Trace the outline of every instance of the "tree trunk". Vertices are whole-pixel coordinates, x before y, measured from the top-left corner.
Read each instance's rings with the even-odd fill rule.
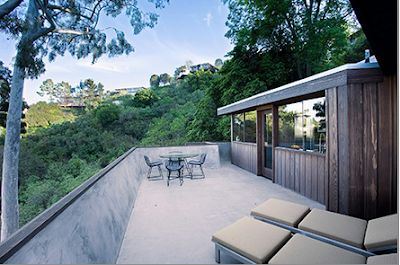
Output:
[[[1,240],[3,241],[13,233],[19,229],[19,216],[18,193],[18,172],[19,150],[21,125],[22,105],[22,98],[25,75],[23,70],[15,64],[14,67],[11,89],[9,107],[7,117],[5,142],[4,144],[3,167],[2,175],[1,198]],[[17,53],[17,61],[19,55]]]
[[[303,78],[303,73],[302,69],[301,60],[298,56],[296,59],[296,65],[297,69],[298,77],[299,80]]]

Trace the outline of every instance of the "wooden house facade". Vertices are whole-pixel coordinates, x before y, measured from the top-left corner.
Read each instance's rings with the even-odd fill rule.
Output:
[[[368,219],[397,212],[397,157],[398,119],[397,115],[398,103],[396,75],[384,75],[377,63],[359,63],[346,65],[248,98],[218,109],[218,115],[231,115],[232,147],[232,163],[256,174],[266,176],[274,182],[326,205],[328,210]]]

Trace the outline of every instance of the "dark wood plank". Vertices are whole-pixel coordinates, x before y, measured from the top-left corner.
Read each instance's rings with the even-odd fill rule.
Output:
[[[318,157],[318,201],[323,204],[325,204],[325,158],[321,157]]]
[[[316,201],[318,201],[318,158],[320,157],[310,155],[311,165],[311,182],[312,186],[311,193],[311,198]]]
[[[289,171],[289,187],[291,190],[295,190],[295,176],[294,178],[295,170],[295,162],[294,157],[295,153],[293,152],[288,152],[289,154],[289,167],[288,165]]]
[[[372,69],[352,69],[347,71],[348,77],[347,83],[349,84],[364,83],[374,83],[381,82],[383,81],[383,77],[382,72],[380,68],[374,68]]]
[[[282,159],[281,155],[282,151],[280,150],[275,150],[274,148],[275,158],[275,171],[274,182],[278,184],[282,185],[282,180],[281,182],[282,177],[281,164]]]
[[[305,155],[300,155],[300,162],[299,160],[300,168],[300,177],[299,175],[300,181],[300,194],[306,196],[306,164]]]
[[[363,141],[364,137],[363,121],[364,114],[362,84],[352,84],[348,86],[348,117],[349,153],[349,174],[348,183],[349,187],[348,191],[342,191],[344,192],[348,192],[349,202],[349,215],[363,218],[364,200],[364,145]]]
[[[392,143],[393,135],[392,110],[393,108],[391,99],[392,95],[391,83],[390,78],[385,78],[384,82],[380,84],[378,89],[379,93],[379,101],[378,106],[379,110],[379,131],[378,135],[379,139],[379,153],[378,160],[379,158],[378,166],[379,164],[378,173],[379,177],[378,198],[378,215],[382,216],[390,214],[392,209],[392,189],[393,165],[392,167],[393,159],[393,147]]]
[[[312,198],[312,161],[311,156],[307,155],[304,156],[304,157],[306,161],[306,182],[305,180],[306,186],[306,195],[308,198]]]
[[[397,75],[392,75],[391,78],[392,104],[392,122],[393,126],[392,127],[392,145],[393,159],[392,168],[393,166],[392,175],[392,202],[391,213],[396,213],[398,207],[397,202],[398,204],[398,196],[397,198],[398,190],[398,175],[397,177],[398,167],[398,144],[398,111],[399,107],[398,102],[398,94],[397,79]]]
[[[337,113],[337,88],[327,89],[327,118],[328,122],[327,126],[328,154],[328,161],[329,161],[327,170],[328,172],[328,195],[327,193],[328,199],[327,209],[330,211],[336,212],[339,210],[338,203],[339,196],[338,183],[339,172],[338,171],[338,157],[339,153],[338,146]]]
[[[378,181],[377,183],[378,175],[378,133],[377,126],[378,122],[377,105],[377,90],[376,83],[364,84],[364,143],[365,157],[364,164],[365,168],[364,183],[364,212],[363,217],[368,220],[377,216],[377,197]]]
[[[294,176],[295,188],[294,190],[299,193],[300,193],[300,181],[301,183],[300,176],[300,153],[295,153],[294,156]]]
[[[288,187],[286,186],[287,184],[287,171],[288,169],[286,165],[287,165],[287,153],[286,151],[282,151],[282,158],[281,156],[282,162],[282,186],[284,187]]]
[[[397,196],[398,192],[398,188],[397,184],[398,178],[397,172],[398,168],[398,147],[399,149],[398,142],[398,107],[399,109],[398,102],[398,98],[397,75],[391,75],[390,78],[391,85],[390,86],[391,90],[392,110],[392,153],[393,151],[392,160],[392,194],[391,213],[396,213],[398,207],[397,203],[398,201]]]
[[[273,121],[272,126],[273,135],[272,136],[272,145],[273,151],[279,142],[279,118],[278,107],[277,105],[273,105],[272,110],[272,117]],[[275,172],[275,168],[273,168],[273,179],[272,179],[274,182]],[[275,161],[275,152],[273,152],[273,161]]]
[[[234,142],[232,142],[232,163],[255,174],[257,174],[257,148],[256,144],[252,143]]]
[[[348,204],[349,200],[348,196],[348,192],[349,164],[349,159],[348,148],[349,140],[348,123],[348,101],[347,86],[338,87],[338,124],[337,128],[338,132],[338,142],[339,154],[338,158],[339,182],[339,201],[338,205],[340,213],[348,214]]]
[[[256,141],[257,147],[257,175],[263,175],[263,169],[262,171],[263,165],[264,156],[263,147],[264,138],[263,133],[263,113],[259,111],[257,111],[256,128],[256,135],[257,143]]]

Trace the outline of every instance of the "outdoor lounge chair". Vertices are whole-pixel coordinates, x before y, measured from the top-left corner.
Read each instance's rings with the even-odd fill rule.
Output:
[[[275,199],[270,199],[251,211],[251,215],[258,219],[278,226],[287,229],[292,232],[301,234],[323,241],[368,257],[374,252],[397,249],[398,223],[398,214],[395,214],[366,221],[362,219],[318,209],[311,210],[307,206]]]
[[[366,264],[397,264],[397,253],[392,254],[367,257],[300,234],[295,234],[292,237],[290,231],[249,217],[245,217],[212,235],[212,240],[215,244],[215,261],[220,264],[220,254],[222,252],[242,262],[255,264],[259,263],[280,264]]]

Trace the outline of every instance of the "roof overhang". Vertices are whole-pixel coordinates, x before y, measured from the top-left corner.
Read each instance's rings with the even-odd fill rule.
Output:
[[[262,105],[266,105],[314,94],[333,87],[337,87],[345,85],[349,83],[361,83],[366,78],[365,69],[371,69],[367,74],[369,81],[381,81],[382,77],[382,73],[378,63],[357,63],[355,64],[348,64],[299,80],[282,86],[275,89],[260,93],[251,97],[244,99],[223,107],[217,109],[217,115],[222,115],[231,114],[244,111],[245,110],[253,110]]]

